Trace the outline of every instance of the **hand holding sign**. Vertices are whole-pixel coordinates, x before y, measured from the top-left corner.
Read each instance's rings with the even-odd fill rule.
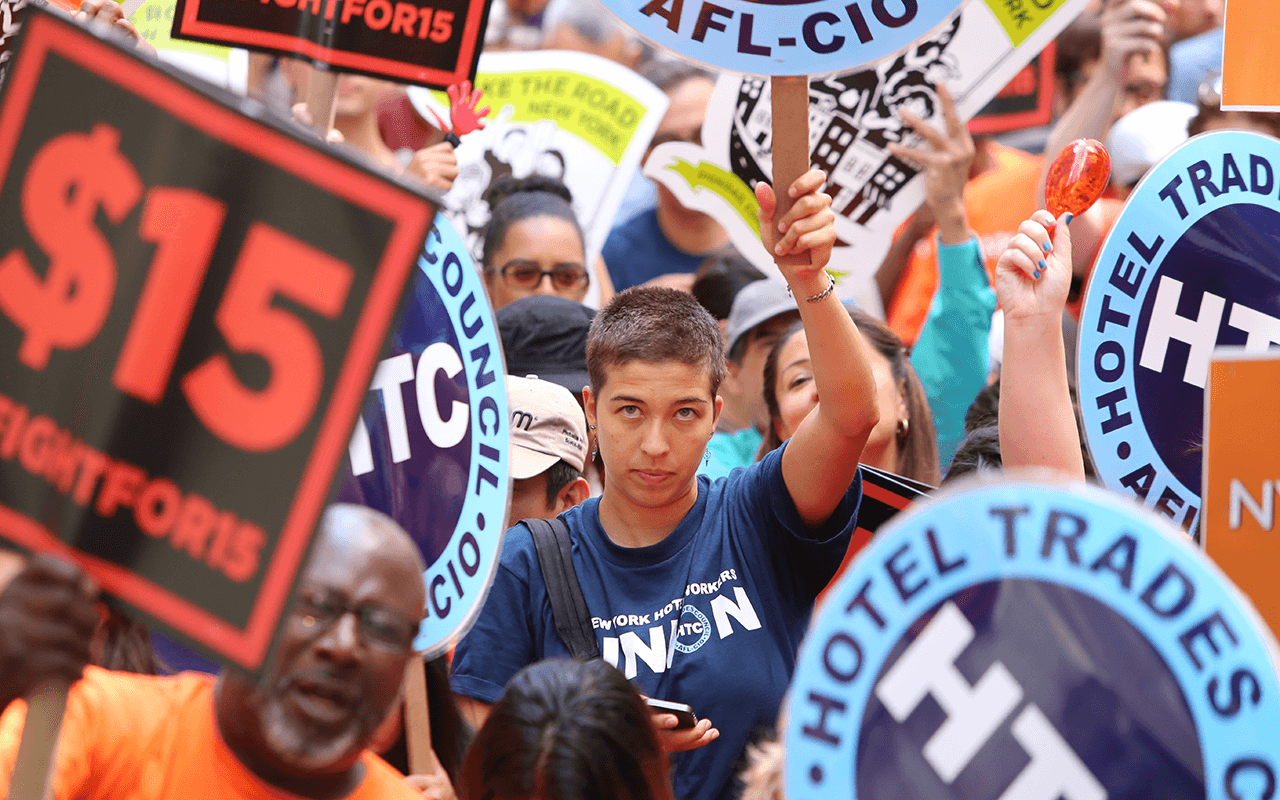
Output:
[[[783,268],[783,274],[791,284],[798,285],[819,275],[829,260],[835,240],[834,215],[830,209],[831,197],[819,191],[827,177],[821,170],[809,170],[789,187],[788,194],[795,203],[778,221],[774,219],[778,200],[771,186],[763,181],[756,185],[756,196],[760,206],[758,218],[762,241],[768,250],[778,256],[796,255],[809,252],[811,263],[787,263]],[[825,284],[817,287],[818,291],[825,288]]]
[[[37,555],[16,575],[0,597],[0,672],[7,678],[0,690],[0,707],[6,707],[10,701],[29,695],[35,688],[52,683],[70,684],[79,679],[90,658],[90,642],[100,618],[95,602],[99,592],[94,582],[74,566],[49,556]]]

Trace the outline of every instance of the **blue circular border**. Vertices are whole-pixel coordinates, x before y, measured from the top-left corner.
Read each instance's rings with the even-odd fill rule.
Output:
[[[1205,765],[1206,798],[1227,798],[1222,785],[1229,760],[1239,757],[1271,758],[1272,769],[1280,768],[1280,685],[1276,673],[1276,646],[1264,622],[1216,566],[1174,528],[1153,513],[1102,490],[1081,485],[1065,489],[1032,484],[1008,483],[962,489],[927,502],[891,522],[859,556],[826,598],[802,646],[785,710],[786,794],[790,800],[820,800],[857,797],[854,776],[861,722],[883,663],[895,645],[921,615],[970,585],[1006,578],[1028,578],[1070,587],[1107,605],[1140,631],[1169,667],[1181,687],[1197,729]],[[1225,664],[1251,664],[1261,686],[1261,702],[1243,710],[1232,720],[1223,722],[1209,704],[1204,686],[1209,675],[1194,668],[1176,640],[1179,632],[1217,610],[1240,639]],[[1051,506],[1088,519],[1091,541],[1104,547],[1125,533],[1139,540],[1132,589],[1123,591],[1112,578],[1088,572],[1088,556],[1079,567],[1064,565],[1057,556],[1042,560],[1038,545],[1044,527],[1030,533]],[[926,532],[932,530],[949,561],[964,554],[968,564],[941,577],[931,573],[929,585],[905,604],[898,601],[883,569],[884,556],[909,543],[927,559]],[[1170,562],[1195,583],[1195,600],[1172,623],[1160,621],[1138,598],[1143,588]],[[823,666],[823,648],[833,635],[850,634],[862,648],[862,664],[856,676],[846,684],[835,681]],[[801,732],[816,719],[815,706],[806,700],[812,691],[843,702],[846,708],[825,727],[842,733],[839,746],[814,741]],[[991,507],[1027,507],[1027,534],[1012,558],[1005,555],[1003,522],[990,516]],[[845,612],[868,580],[868,595],[886,620],[884,629],[877,628],[863,611]]]
[[[1077,376],[1085,440],[1102,483],[1125,496],[1138,497],[1119,480],[1145,464],[1152,464],[1157,474],[1144,502],[1154,507],[1166,487],[1198,505],[1196,514],[1184,524],[1182,508],[1178,510],[1180,524],[1192,531],[1200,518],[1201,487],[1186,487],[1165,464],[1146,431],[1135,384],[1137,351],[1136,330],[1142,307],[1160,272],[1160,263],[1170,250],[1195,223],[1219,208],[1244,203],[1263,205],[1280,211],[1280,203],[1274,190],[1267,195],[1227,190],[1198,204],[1186,179],[1187,168],[1204,159],[1218,170],[1228,152],[1239,162],[1253,152],[1270,160],[1276,179],[1280,181],[1280,140],[1254,133],[1223,131],[1197,135],[1150,170],[1136,187],[1106,239],[1088,283],[1079,324]],[[1121,377],[1109,383],[1098,376],[1094,356],[1104,342],[1116,342],[1124,352],[1125,362]],[[1126,398],[1117,407],[1117,413],[1131,413],[1132,423],[1104,434],[1102,426],[1110,417],[1110,408],[1098,408],[1098,398],[1122,389]],[[1144,267],[1133,298],[1111,281],[1120,258],[1136,263],[1128,279],[1133,280]],[[1188,213],[1183,220],[1172,201],[1161,198],[1159,193],[1179,175],[1184,179],[1179,189]],[[1164,241],[1149,265],[1129,241],[1130,233],[1150,247],[1161,236]],[[1127,326],[1102,321],[1104,304],[1110,314],[1128,315]],[[1108,355],[1107,366],[1115,360]]]
[[[445,651],[465,633],[478,614],[492,582],[510,500],[508,412],[505,363],[500,338],[483,283],[460,236],[444,216],[438,213],[417,266],[430,280],[445,307],[460,347],[469,396],[471,447],[465,498],[453,536],[438,558],[423,572],[428,594],[426,615],[422,621],[414,648],[431,658]],[[468,535],[475,539],[479,562],[473,574],[468,575],[458,562],[459,549]],[[433,584],[439,587],[442,576],[451,601],[448,613],[442,618],[431,613]],[[471,351],[488,346],[489,354],[485,372],[493,374],[493,380],[478,388],[480,362],[470,358]],[[468,324],[481,326],[469,337],[463,323],[464,306]],[[482,466],[495,480],[481,479]],[[446,263],[450,281],[459,276],[452,286],[446,283]]]
[[[743,0],[666,0],[661,10],[671,15],[673,7],[680,8],[676,31],[670,30],[668,20],[657,11],[647,15],[642,10],[655,4],[633,0],[602,0],[605,6],[629,26],[654,43],[686,57],[720,69],[759,75],[808,76],[845,71],[882,59],[924,36],[963,5],[956,0],[808,0],[778,0],[774,2]],[[908,16],[908,4],[915,7],[915,14],[897,27],[891,27],[895,19]],[[865,28],[859,35],[854,22],[854,6]],[[816,52],[809,42],[821,49],[833,48],[828,52]],[[744,20],[750,19],[750,37],[745,29]],[[701,29],[702,42],[692,38]]]

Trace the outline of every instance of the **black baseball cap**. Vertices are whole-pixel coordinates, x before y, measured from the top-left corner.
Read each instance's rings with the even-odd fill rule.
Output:
[[[578,396],[589,381],[586,363],[586,345],[588,332],[595,312],[582,304],[557,296],[537,295],[519,299],[497,310],[495,317],[502,341],[507,374],[520,376],[535,375],[539,378],[562,386]]]

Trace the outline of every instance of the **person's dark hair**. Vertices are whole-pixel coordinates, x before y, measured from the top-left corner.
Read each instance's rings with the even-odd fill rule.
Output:
[[[553,464],[546,471],[547,478],[546,485],[546,499],[547,507],[551,508],[555,506],[558,496],[562,489],[580,477],[580,471],[562,459]]]
[[[567,187],[560,181],[540,175],[532,175],[522,178],[505,178],[491,185],[482,198],[489,203],[491,215],[485,228],[482,255],[483,269],[488,273],[497,267],[492,263],[493,255],[503,244],[509,227],[524,219],[543,216],[562,219],[571,223],[577,232],[580,242],[585,242],[580,224],[572,208],[572,195]]]
[[[695,299],[717,320],[724,320],[728,318],[734,299],[742,288],[751,283],[766,277],[739,253],[731,252],[710,255],[698,266],[691,292]]]
[[[582,662],[554,658],[527,666],[511,679],[476,736],[464,762],[459,787],[459,800],[523,800],[534,797],[561,800],[672,800],[667,761],[653,729],[649,711],[636,690],[618,669],[600,660]]]
[[[169,671],[155,652],[148,627],[108,603],[108,612],[103,622],[103,641],[101,655],[94,663],[109,670],[148,675],[159,675]]]
[[[1101,58],[1101,14],[1095,11],[1084,11],[1078,16],[1058,35],[1054,64],[1055,75],[1063,82],[1069,96],[1074,97],[1075,92],[1085,81],[1084,66]]]
[[[943,480],[944,484],[962,476],[991,471],[998,471],[1002,469],[1002,459],[1000,447],[998,423],[993,423],[969,431],[954,455]]]
[[[630,288],[616,295],[595,317],[588,335],[587,346],[587,368],[593,392],[599,393],[605,384],[608,369],[634,361],[649,363],[675,362],[706,368],[709,373],[711,396],[715,396],[727,370],[722,339],[718,324],[690,294],[667,288],[638,286]]]
[[[706,70],[699,68],[680,60],[663,58],[651,62],[641,69],[641,75],[660,89],[665,93],[669,93],[681,84],[692,79],[699,78],[714,82],[716,79],[714,74]]]
[[[858,309],[846,308],[864,339],[889,362],[895,383],[905,392],[908,425],[905,436],[900,437],[897,463],[894,470],[897,474],[931,485],[937,485],[939,466],[936,431],[923,386],[910,360],[910,353],[898,335],[883,323]],[[770,422],[756,456],[757,461],[782,444],[777,431],[777,424],[781,417],[776,387],[779,370],[778,360],[784,345],[803,327],[798,323],[782,336],[766,358],[763,377],[765,401],[769,411]]]
[[[965,413],[963,431],[967,434],[979,428],[996,424],[998,420],[998,413],[1001,381],[997,380],[985,386],[979,391]]]

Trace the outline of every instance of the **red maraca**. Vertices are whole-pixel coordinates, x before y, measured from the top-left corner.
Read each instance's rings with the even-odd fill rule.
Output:
[[[1065,212],[1078,216],[1087,209],[1101,196],[1109,180],[1111,165],[1110,156],[1103,144],[1093,139],[1081,138],[1070,143],[1058,155],[1049,168],[1045,186],[1046,209],[1057,219]]]

